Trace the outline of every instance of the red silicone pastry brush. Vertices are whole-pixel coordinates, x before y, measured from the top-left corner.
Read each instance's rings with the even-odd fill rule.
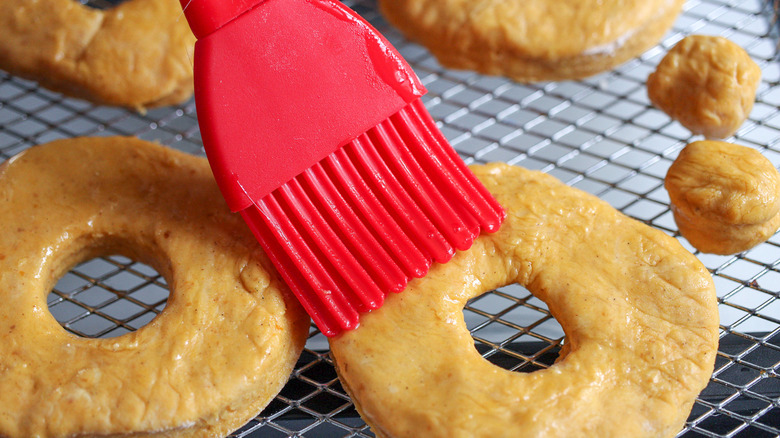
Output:
[[[181,0],[188,21],[197,39],[194,56],[195,96],[203,144],[216,179],[231,210],[239,211],[283,277],[323,333],[329,337],[357,326],[360,313],[379,308],[388,292],[401,292],[411,278],[424,276],[433,262],[446,263],[456,251],[468,249],[481,231],[496,232],[506,213],[472,174],[435,125],[420,99],[425,90],[416,75],[392,46],[362,18],[336,0]]]

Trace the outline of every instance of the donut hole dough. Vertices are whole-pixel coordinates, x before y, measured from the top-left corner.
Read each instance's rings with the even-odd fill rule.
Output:
[[[86,6],[75,0],[2,0],[0,6],[0,67],[12,74],[36,81],[45,87],[72,97],[84,99],[95,103],[121,106],[142,110],[146,108],[180,103],[188,99],[193,92],[192,69],[192,56],[195,40],[177,0],[127,0],[110,9],[100,10]]]
[[[468,300],[462,312],[467,329],[471,332],[476,351],[492,363],[502,368],[516,372],[527,373],[552,365],[559,357],[564,339],[564,333],[559,323],[532,294],[527,288],[515,283],[483,294]]]
[[[0,171],[0,213],[5,230],[0,236],[0,412],[0,437],[140,436],[183,437],[224,436],[256,416],[286,383],[308,335],[309,318],[279,278],[241,218],[229,212],[214,181],[206,160],[133,138],[111,137],[62,140],[29,149],[6,162]],[[63,273],[81,261],[108,254],[120,254],[151,266],[165,277],[171,290],[165,309],[147,325],[134,332],[110,339],[81,338],[65,331],[46,308],[46,295]]]
[[[72,268],[68,268],[68,263],[59,263],[63,268],[51,275],[54,284],[46,297],[49,312],[68,332],[80,337],[106,339],[119,337],[150,324],[164,309],[169,296],[168,287],[157,283],[172,284],[168,273],[163,273],[156,267],[170,264],[150,259],[149,255],[161,252],[150,248],[131,249],[135,246],[130,240],[104,236],[105,243],[90,244],[90,249],[85,248],[75,251],[79,256]],[[70,278],[60,287],[60,282],[69,270],[88,277],[79,281],[76,287]],[[163,261],[167,258],[165,254],[158,254]],[[113,265],[117,262],[123,263],[121,268]],[[146,259],[139,261],[139,256]],[[106,269],[112,270],[103,274]]]
[[[780,175],[772,163],[757,150],[747,147],[720,141],[705,140],[691,143],[682,150],[670,167],[665,178],[665,185],[670,197],[672,212],[681,234],[697,249],[703,252],[725,255],[745,251],[765,241],[774,234],[780,225]]]
[[[610,69],[636,56],[656,43],[672,24],[682,9],[683,0],[510,0],[504,1],[482,0],[380,0],[380,7],[384,16],[407,36],[428,48],[441,64],[450,68],[474,70],[482,73],[507,76],[521,82],[561,80],[587,77]]]
[[[752,110],[761,75],[760,68],[741,47],[725,38],[716,36],[694,35],[682,39],[663,58],[654,72],[649,75],[647,83],[648,96],[653,104],[694,133],[713,139],[730,137],[741,126]]]
[[[80,0],[73,0],[79,2],[89,7],[100,10],[108,10],[114,8],[123,3],[131,0],[86,0],[86,3],[84,3]]]
[[[470,249],[459,253],[447,264],[434,266],[426,277],[412,281],[403,293],[388,296],[382,308],[363,316],[359,328],[328,340],[340,379],[365,421],[379,437],[394,437],[673,437],[682,428],[697,395],[708,384],[718,346],[718,312],[713,280],[704,266],[672,237],[627,217],[597,198],[563,184],[548,175],[501,164],[472,167],[479,178],[507,210],[508,216],[498,233],[481,235]],[[526,374],[507,371],[492,364],[478,354],[461,312],[467,301],[490,290],[518,282],[547,304],[567,335],[560,359],[550,368]]]

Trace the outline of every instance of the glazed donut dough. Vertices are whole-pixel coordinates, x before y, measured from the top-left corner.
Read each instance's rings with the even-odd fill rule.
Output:
[[[685,38],[675,45],[663,58],[654,72],[648,76],[647,89],[649,98],[654,105],[682,124],[694,134],[701,134],[710,139],[730,137],[741,126],[752,110],[761,76],[761,69],[740,46],[722,37],[699,35],[693,35]]]
[[[365,420],[379,437],[673,437],[682,428],[696,397],[709,381],[718,347],[718,316],[714,282],[705,267],[672,237],[625,216],[597,198],[567,186],[548,175],[502,164],[472,167],[476,174],[507,210],[507,220],[496,234],[483,234],[468,251],[458,253],[450,263],[435,266],[425,278],[413,280],[403,293],[389,295],[382,308],[363,316],[360,327],[329,340],[339,377]],[[524,286],[547,304],[567,336],[560,358],[551,368],[526,374],[507,371],[479,356],[461,313],[467,300],[513,282]]]
[[[178,0],[128,0],[113,8],[106,10],[93,9],[73,0],[1,0],[0,6],[0,68],[16,75],[37,81],[43,86],[70,96],[84,99],[96,103],[123,106],[138,109],[179,103],[189,98],[193,92],[192,69],[192,54],[195,41]]]
[[[686,146],[671,165],[665,179],[665,187],[669,193],[673,215],[680,232],[694,247],[703,252],[725,255],[738,253],[749,249],[765,241],[775,233],[780,225],[780,175],[772,163],[757,150],[747,147],[720,141],[697,141]]]
[[[380,8],[387,19],[409,37],[427,47],[443,66],[453,68],[474,70],[482,73],[507,76],[521,82],[561,80],[583,78],[612,68],[636,56],[656,43],[668,29],[679,14],[684,0],[436,0],[380,0]]]
[[[136,139],[117,137],[62,140],[29,149],[5,163],[0,173],[0,216],[3,224],[0,245],[0,436],[9,438],[106,436],[223,437],[258,414],[285,384],[308,336],[309,319],[278,277],[240,217],[229,212],[212,177],[206,160]],[[109,254],[121,254],[154,267],[166,279],[171,291],[165,309],[145,327],[113,339],[82,338],[65,331],[47,309],[46,295],[64,272],[81,261]]]

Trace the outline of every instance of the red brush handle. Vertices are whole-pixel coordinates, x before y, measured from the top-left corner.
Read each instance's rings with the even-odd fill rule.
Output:
[[[191,29],[196,37],[199,39],[207,36],[245,12],[265,1],[264,0],[180,0],[183,9]]]
[[[425,90],[414,72],[387,40],[357,14],[336,0],[265,0],[196,42],[194,58],[195,99],[204,146],[215,177],[231,209],[236,212],[246,208],[423,95]],[[190,21],[207,27],[221,20],[203,21],[198,16],[208,13],[209,7],[229,0],[192,0],[187,13]],[[221,15],[225,17],[241,9],[237,7]],[[246,7],[251,0],[234,0]]]

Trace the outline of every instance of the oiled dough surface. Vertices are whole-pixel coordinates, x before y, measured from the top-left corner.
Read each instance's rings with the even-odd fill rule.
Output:
[[[501,164],[473,167],[476,174],[509,212],[505,223],[495,235],[482,235],[470,250],[458,254],[449,264],[435,266],[425,278],[413,281],[405,292],[389,296],[382,308],[363,317],[359,328],[329,340],[340,377],[364,418],[381,437],[673,437],[682,427],[696,396],[705,387],[712,372],[718,344],[718,314],[713,280],[703,265],[671,236],[626,217],[597,198],[562,184],[551,176]],[[547,305],[566,333],[565,357],[548,369],[526,374],[514,373],[493,365],[478,354],[461,312],[466,301],[491,289],[513,283],[524,285]]]
[[[186,437],[225,436],[257,414],[285,384],[308,335],[309,319],[278,277],[240,217],[229,212],[212,177],[206,160],[134,138],[111,137],[62,140],[29,149],[6,163],[0,171],[0,306],[0,436],[14,438],[92,436],[97,435]],[[119,337],[106,339],[81,338],[65,331],[47,309],[46,296],[60,276],[76,263],[100,255],[121,254],[152,266],[165,277],[171,291],[164,311],[144,327]]]

